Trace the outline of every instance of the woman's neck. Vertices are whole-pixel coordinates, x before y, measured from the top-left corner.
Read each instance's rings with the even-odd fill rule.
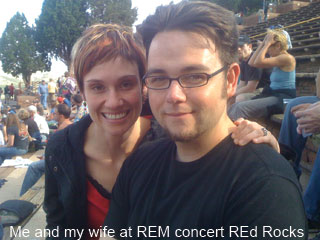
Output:
[[[89,146],[93,146],[97,154],[104,157],[102,158],[107,158],[113,161],[119,161],[124,159],[130,155],[137,147],[147,131],[146,130],[146,125],[144,121],[139,118],[135,123],[128,131],[121,135],[111,135],[107,133],[101,134],[103,131],[100,127],[93,123],[90,126],[87,132],[86,140],[85,144],[88,144]]]

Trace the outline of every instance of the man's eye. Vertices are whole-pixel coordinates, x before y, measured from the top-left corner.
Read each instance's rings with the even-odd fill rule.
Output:
[[[163,77],[150,77],[150,83],[153,83],[151,84],[156,83],[166,82],[167,79]]]
[[[202,83],[200,82],[206,81],[206,76],[203,74],[189,74],[191,75],[186,75],[182,77],[182,81],[184,82],[193,83],[200,83],[198,82]]]

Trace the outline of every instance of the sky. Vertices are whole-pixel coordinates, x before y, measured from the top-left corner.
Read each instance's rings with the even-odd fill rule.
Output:
[[[43,0],[8,0],[2,2],[0,10],[0,34],[2,34],[6,27],[7,22],[9,22],[12,17],[18,12],[23,13],[27,19],[30,25],[34,24],[36,18],[40,15],[42,6]],[[175,3],[181,1],[179,0],[132,0],[132,7],[138,7],[138,18],[134,25],[140,24],[148,15],[154,13],[157,6],[169,4],[172,1]],[[66,71],[67,67],[61,62],[53,61],[51,72],[51,77],[57,77],[61,75]],[[0,69],[1,76],[3,73],[1,67]]]

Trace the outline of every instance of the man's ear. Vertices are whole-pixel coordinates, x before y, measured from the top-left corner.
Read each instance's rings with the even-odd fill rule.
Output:
[[[234,63],[230,65],[227,75],[227,93],[228,99],[234,96],[235,92],[236,92],[237,84],[239,79],[240,73],[240,68],[238,63]]]

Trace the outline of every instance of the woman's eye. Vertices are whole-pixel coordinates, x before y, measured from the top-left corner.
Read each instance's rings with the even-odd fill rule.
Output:
[[[134,86],[134,82],[132,81],[125,81],[121,83],[121,88],[124,89],[130,89]]]
[[[96,85],[98,86],[94,86],[93,85],[92,90],[96,92],[100,92],[104,90],[104,86]]]

